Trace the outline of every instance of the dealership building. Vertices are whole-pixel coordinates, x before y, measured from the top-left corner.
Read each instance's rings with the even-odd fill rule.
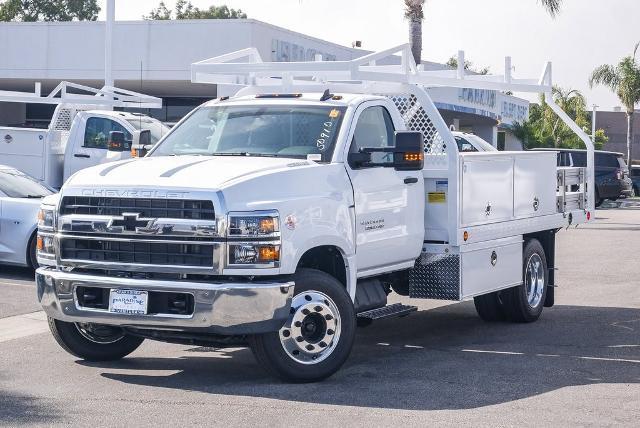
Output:
[[[264,61],[294,61],[313,60],[319,53],[324,60],[349,60],[365,55],[367,51],[342,46],[252,19],[224,20],[116,21],[113,28],[113,63],[112,70],[115,86],[163,98],[163,108],[145,112],[165,122],[176,122],[189,111],[206,100],[217,96],[218,90],[215,85],[191,83],[190,65],[197,61],[249,47],[256,47]],[[0,23],[0,90],[33,91],[36,82],[41,82],[43,93],[52,90],[62,79],[94,87],[102,87],[104,79],[104,48],[105,22],[53,22],[17,23]],[[430,88],[429,92],[446,122],[460,130],[474,133],[502,149],[517,150],[522,146],[510,131],[512,123],[528,119],[529,101],[496,91],[452,88]],[[0,125],[46,126],[51,117],[53,105],[0,103]],[[444,64],[423,62],[425,70],[448,69]]]

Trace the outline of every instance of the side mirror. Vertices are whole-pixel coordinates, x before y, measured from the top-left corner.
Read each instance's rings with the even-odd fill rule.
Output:
[[[396,131],[395,136],[394,147],[362,148],[357,152],[348,154],[348,162],[351,167],[355,169],[373,167],[392,167],[400,171],[410,171],[423,169],[424,163],[424,151],[423,134],[420,132],[406,131]],[[385,153],[392,154],[392,160],[385,162],[377,162],[372,160],[372,154]]]
[[[139,130],[133,132],[133,139],[131,149],[131,157],[144,157],[147,153],[152,147],[151,140],[151,130]]]
[[[108,151],[121,152],[126,150],[125,143],[125,134],[120,131],[112,131],[109,133],[109,137],[107,145]]]

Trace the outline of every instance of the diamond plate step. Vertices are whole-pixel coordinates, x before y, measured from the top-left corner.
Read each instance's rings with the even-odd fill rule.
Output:
[[[362,326],[371,324],[375,320],[387,318],[408,316],[412,312],[417,311],[417,307],[414,306],[404,305],[400,303],[389,305],[381,308],[365,311],[357,314],[358,321],[358,325]]]

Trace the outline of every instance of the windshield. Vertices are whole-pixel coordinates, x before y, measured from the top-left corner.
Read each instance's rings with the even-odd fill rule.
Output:
[[[0,191],[9,197],[16,198],[39,198],[53,194],[54,192],[35,179],[25,174],[13,169],[0,169]]]
[[[149,156],[188,155],[201,155],[220,156],[224,155],[267,156],[304,158],[312,154],[320,155],[320,162],[330,162],[334,145],[345,111],[345,107],[317,106],[249,105],[245,106],[222,106],[202,107],[196,110],[169,135]]]
[[[151,135],[150,134],[151,143],[154,144],[158,142],[161,138],[169,132],[170,128],[166,126],[161,122],[156,119],[141,116],[140,118],[126,120],[137,130],[149,130]]]

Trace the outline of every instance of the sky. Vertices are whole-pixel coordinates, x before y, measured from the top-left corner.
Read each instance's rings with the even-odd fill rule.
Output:
[[[589,89],[588,78],[592,70],[600,64],[616,64],[622,57],[632,54],[634,46],[640,39],[640,0],[564,0],[561,13],[553,20],[536,0],[426,0],[423,30],[423,60],[444,62],[459,50],[464,50],[467,58],[479,67],[489,66],[491,71],[501,75],[504,71],[504,56],[511,56],[514,76],[524,78],[539,77],[546,61],[553,61],[553,76],[555,83],[565,88],[579,89],[586,97],[589,105],[597,104],[600,110],[610,110],[619,104],[615,95],[606,88]],[[364,50],[379,50],[408,42],[408,22],[403,18],[403,0],[191,0],[196,7],[205,8],[213,4],[242,9],[249,17],[346,46],[357,40],[362,41]],[[116,20],[138,20],[158,4],[160,0],[116,0]],[[104,19],[106,0],[98,0],[102,10],[99,19]],[[167,7],[172,8],[176,0],[166,0]]]

